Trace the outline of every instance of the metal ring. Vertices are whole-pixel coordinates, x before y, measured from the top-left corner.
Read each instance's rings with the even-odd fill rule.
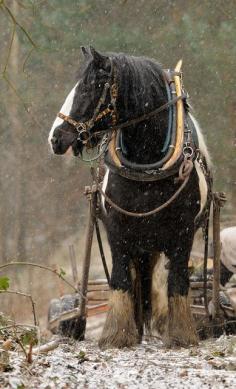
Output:
[[[192,157],[194,152],[192,147],[190,146],[185,146],[183,149],[183,154],[186,158],[190,158]]]
[[[91,136],[88,130],[84,129],[82,130],[80,130],[78,135],[77,140],[81,141],[84,144],[88,144],[86,143],[90,140]]]

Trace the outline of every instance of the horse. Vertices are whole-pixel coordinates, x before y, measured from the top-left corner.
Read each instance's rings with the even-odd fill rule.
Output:
[[[107,146],[104,150],[104,161],[106,169],[101,189],[101,217],[105,227],[112,257],[112,270],[110,284],[109,308],[99,344],[102,349],[113,347],[118,348],[131,347],[141,342],[145,327],[148,334],[157,332],[168,347],[186,347],[198,344],[198,338],[189,303],[189,281],[188,262],[197,225],[196,221],[205,211],[210,188],[204,171],[211,171],[211,160],[200,127],[191,113],[186,98],[183,102],[185,130],[188,137],[190,127],[194,129],[196,147],[189,148],[190,142],[184,146],[191,149],[185,160],[191,159],[192,165],[184,188],[179,174],[180,164],[178,160],[172,169],[167,169],[164,174],[159,162],[164,160],[172,147],[169,133],[174,125],[175,108],[179,98],[170,98],[170,89],[171,81],[167,82],[166,73],[160,64],[153,59],[128,55],[121,53],[101,53],[92,48],[83,48],[84,63],[78,76],[78,81],[69,94],[51,128],[48,139],[53,153],[63,155],[71,146],[74,156],[80,157],[85,147],[94,147],[107,135]],[[117,162],[117,154],[112,160],[112,150],[120,156]],[[114,134],[119,138],[114,145]],[[183,162],[183,152],[179,159]],[[160,212],[150,212],[157,208]]]

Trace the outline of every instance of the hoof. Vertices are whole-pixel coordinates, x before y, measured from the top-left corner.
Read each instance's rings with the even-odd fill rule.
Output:
[[[187,348],[193,346],[197,346],[198,344],[198,337],[194,335],[196,334],[191,334],[191,336],[186,337],[186,334],[175,334],[174,336],[170,336],[165,339],[164,342],[165,346],[168,348],[178,348],[182,347]]]
[[[139,340],[138,333],[134,318],[134,312],[133,305],[131,297],[128,292],[116,291],[112,291],[109,303],[110,307],[100,340],[99,341],[99,347],[102,349],[131,347],[137,345]]]
[[[168,324],[168,314],[161,314],[160,316],[153,318],[152,323],[151,332],[154,333],[158,334],[160,337],[165,336],[166,329]]]
[[[107,336],[103,333],[98,343],[99,347],[103,350],[111,348],[116,348],[121,349],[126,347],[129,348],[134,346],[138,344],[139,343],[138,338],[137,336],[126,335],[125,331],[123,332],[124,333],[116,331],[118,332],[114,332],[110,334]]]
[[[176,295],[169,298],[169,314],[167,330],[163,340],[165,345],[170,348],[186,347],[194,346],[198,345],[198,338],[196,330],[194,325],[188,300],[189,299],[185,296]]]

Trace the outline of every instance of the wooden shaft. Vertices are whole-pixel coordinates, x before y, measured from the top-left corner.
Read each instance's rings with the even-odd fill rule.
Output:
[[[87,298],[88,282],[90,266],[91,258],[91,251],[93,238],[94,228],[95,219],[96,205],[96,193],[91,193],[90,208],[88,226],[87,235],[86,239],[85,254],[83,264],[82,276],[81,285],[81,292],[83,297],[81,298],[80,315],[81,319],[86,320],[86,308]]]
[[[90,280],[89,279],[88,284],[94,286],[108,287],[107,280],[105,279],[98,279],[94,280]]]
[[[217,193],[214,193],[213,206],[213,246],[214,250],[213,269],[213,308],[214,306],[213,315],[213,319],[219,316],[220,308],[219,300],[220,280],[220,257],[221,253],[220,232],[220,205],[218,195]]]
[[[204,255],[203,272],[204,294],[204,304],[206,312],[207,317],[209,318],[208,300],[207,289],[207,273],[208,255],[208,247],[209,241],[208,237],[209,231],[209,220],[210,208],[207,215],[207,220],[205,225],[204,238],[204,243],[205,241],[204,248]]]
[[[200,281],[193,281],[191,282],[190,283],[191,289],[195,289],[204,288],[204,282]],[[206,285],[207,288],[211,289],[212,287],[212,282],[210,281],[208,281]]]

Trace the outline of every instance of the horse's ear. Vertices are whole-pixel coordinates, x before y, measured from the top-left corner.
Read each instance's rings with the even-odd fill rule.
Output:
[[[88,60],[90,57],[91,59],[91,55],[90,52],[86,47],[82,46],[80,47],[81,49],[81,51],[85,59]]]
[[[110,64],[109,57],[103,55],[97,51],[91,46],[90,47],[90,51],[94,62],[96,66],[103,69],[108,71],[110,67]]]

